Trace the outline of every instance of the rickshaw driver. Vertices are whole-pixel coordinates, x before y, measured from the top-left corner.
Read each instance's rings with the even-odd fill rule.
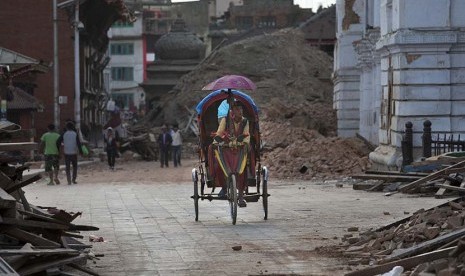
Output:
[[[214,139],[215,143],[228,142],[232,139],[236,139],[238,143],[241,142],[248,145],[250,143],[249,124],[248,120],[243,116],[242,108],[237,100],[234,99],[233,103],[232,103],[230,116],[223,117],[220,122]],[[243,197],[244,189],[244,185],[239,185],[238,188],[239,193],[238,196],[238,207],[245,207],[247,206],[246,202]],[[224,185],[218,195],[220,198],[226,196],[226,189]],[[227,129],[227,122],[228,117],[232,120],[233,124],[229,123],[229,129]],[[234,129],[231,127],[234,126]]]

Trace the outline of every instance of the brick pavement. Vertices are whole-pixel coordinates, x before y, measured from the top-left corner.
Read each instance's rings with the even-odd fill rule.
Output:
[[[92,243],[94,253],[106,255],[95,263],[88,265],[103,275],[238,275],[287,274],[310,275],[342,275],[347,267],[343,261],[322,256],[314,251],[317,246],[338,244],[348,226],[359,226],[362,230],[383,225],[404,217],[404,211],[412,212],[420,208],[428,208],[446,201],[427,198],[417,198],[405,195],[384,197],[379,193],[370,193],[352,190],[351,186],[345,184],[343,188],[336,188],[333,181],[325,184],[305,182],[275,181],[271,178],[269,185],[269,221],[264,221],[261,201],[249,204],[247,208],[239,209],[237,226],[231,225],[226,201],[200,201],[199,223],[194,221],[193,186],[191,182],[170,183],[166,182],[98,183],[80,183],[76,185],[46,186],[44,181],[26,187],[26,196],[31,203],[44,206],[55,206],[68,211],[83,211],[82,217],[77,219],[76,223],[98,226],[101,230],[96,232],[82,232],[86,238],[91,234],[104,236],[106,243]],[[176,169],[190,178],[190,166]],[[242,251],[232,251],[233,245],[242,245]],[[163,173],[159,167],[153,173]],[[389,216],[382,215],[384,211],[391,212]]]

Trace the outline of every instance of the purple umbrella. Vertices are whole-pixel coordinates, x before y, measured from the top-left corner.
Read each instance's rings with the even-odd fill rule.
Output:
[[[256,86],[251,80],[246,77],[238,75],[226,75],[208,84],[201,89],[204,90],[213,90],[226,89],[249,90],[256,90]]]

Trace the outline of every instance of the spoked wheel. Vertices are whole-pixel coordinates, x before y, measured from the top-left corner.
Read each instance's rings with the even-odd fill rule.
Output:
[[[192,198],[194,199],[195,215],[195,221],[198,221],[199,209],[198,203],[199,201],[199,197],[198,180],[198,174],[196,169],[193,169],[192,172],[192,177],[194,184],[194,194]]]
[[[263,177],[262,178],[263,182],[262,183],[262,193],[263,207],[265,215],[264,216],[264,220],[267,220],[268,214],[268,194],[267,187],[268,175],[268,171],[266,167],[263,167],[262,172]]]
[[[234,174],[232,174],[228,179],[228,185],[227,194],[230,207],[230,211],[232,220],[232,224],[234,225],[236,224],[237,214],[237,204],[238,198],[236,186],[236,178]]]

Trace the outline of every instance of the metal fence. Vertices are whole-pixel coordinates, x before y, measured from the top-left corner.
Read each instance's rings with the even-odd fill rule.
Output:
[[[423,123],[422,144],[423,157],[428,158],[428,157],[440,155],[444,153],[451,152],[465,151],[465,141],[461,140],[461,136],[459,135],[455,136],[452,134],[439,133],[434,135],[432,134],[431,127],[432,123],[428,120]],[[410,121],[405,124],[405,131],[403,136],[401,145],[402,147],[403,165],[407,165],[413,162],[413,125]]]

